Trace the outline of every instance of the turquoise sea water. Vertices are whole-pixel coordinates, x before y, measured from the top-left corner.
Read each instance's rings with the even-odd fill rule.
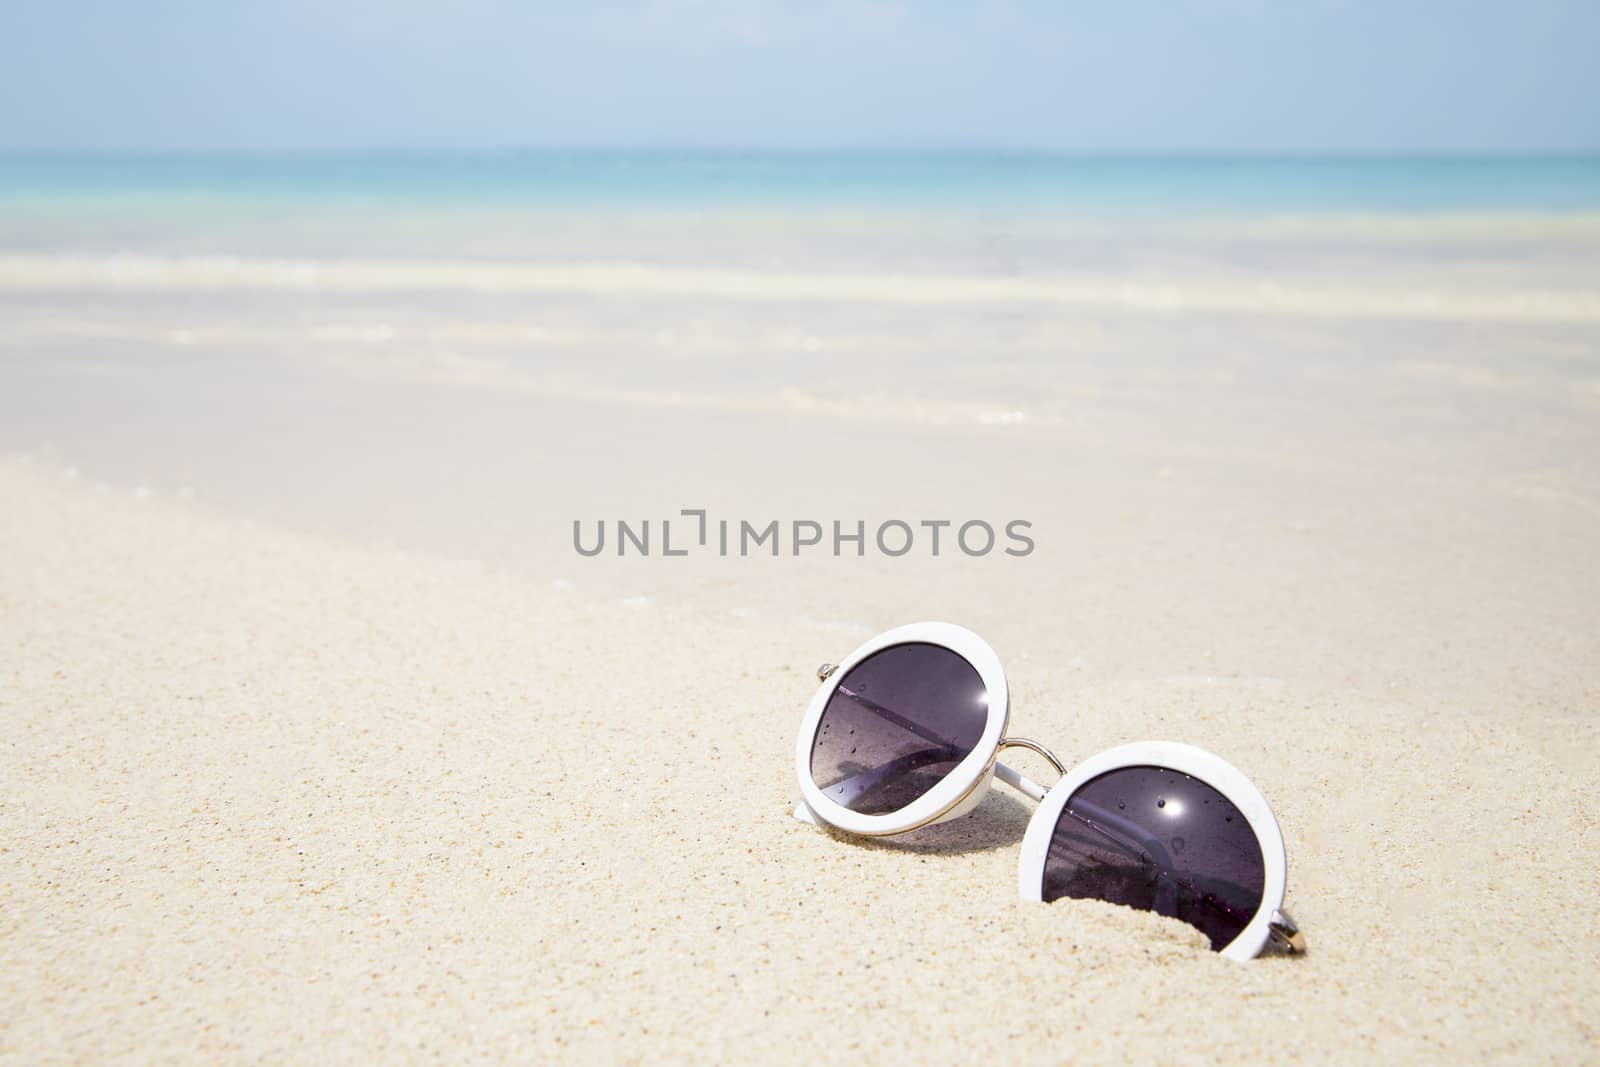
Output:
[[[47,207],[229,203],[288,204],[319,201],[403,206],[664,211],[730,207],[760,211],[977,209],[1075,215],[1170,212],[1230,216],[1267,214],[1465,212],[1600,212],[1600,158],[1121,158],[956,154],[536,153],[493,155],[0,157],[0,211]]]

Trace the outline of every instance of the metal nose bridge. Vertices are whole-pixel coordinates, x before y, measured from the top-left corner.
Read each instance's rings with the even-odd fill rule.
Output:
[[[1065,775],[1066,769],[1063,763],[1053,752],[1037,741],[1023,737],[1006,737],[999,742],[996,751],[1000,751],[1010,747],[1018,747],[1027,749],[1036,753],[1048,761],[1060,775]]]

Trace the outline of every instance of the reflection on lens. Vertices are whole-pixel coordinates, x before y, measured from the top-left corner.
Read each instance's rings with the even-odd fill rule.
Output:
[[[886,648],[864,659],[841,678],[820,719],[811,752],[811,774],[818,787],[833,801],[862,814],[883,814],[902,809],[930,790],[976,747],[988,719],[987,693],[978,672],[965,658],[942,646],[911,642]]]
[[[1214,950],[1221,950],[1242,931],[1261,907],[1265,862],[1260,845],[1247,819],[1226,797],[1205,782],[1165,767],[1143,766],[1116,769],[1090,780],[1072,794],[1056,824],[1045,865],[1043,898],[1048,901],[1064,897],[1105,900],[1181,919],[1206,933]]]

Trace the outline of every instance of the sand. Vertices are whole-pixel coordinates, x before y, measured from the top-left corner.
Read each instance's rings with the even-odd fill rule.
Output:
[[[1569,1062],[1596,1054],[1595,732],[1592,708],[1550,706],[1541,716],[1442,712],[1404,699],[1276,679],[1185,677],[1084,681],[1026,636],[1001,642],[1028,731],[1081,755],[1118,739],[1171,735],[1227,752],[1271,798],[1288,839],[1291,904],[1313,943],[1309,956],[1226,964],[1183,925],[1094,903],[1019,904],[1013,880],[1028,805],[998,790],[973,816],[900,842],[855,842],[790,821],[793,732],[819,662],[853,642],[827,630],[662,604],[624,606],[462,562],[269,530],[189,503],[95,490],[37,462],[0,467],[0,635],[5,643],[0,770],[0,1057],[15,1063],[82,1061],[724,1059],[1002,1062],[1502,1057]]]
[[[1360,223],[1156,237],[872,231],[693,220],[668,233],[574,227],[552,251],[521,229],[363,256],[352,235],[400,233],[356,220],[320,252],[289,224],[281,245],[238,249],[202,226],[133,255],[22,250],[0,264],[0,1062],[934,1062],[1575,1062],[1600,1058],[1596,835],[1600,765],[1600,246],[1592,221]],[[969,817],[895,841],[854,841],[792,820],[794,737],[820,661],[836,661],[873,633],[922,618],[960,623],[984,635],[1006,664],[1014,727],[1074,762],[1127,740],[1183,740],[1218,752],[1257,782],[1283,825],[1289,900],[1312,951],[1231,965],[1184,925],[1094,902],[1020,903],[1014,881],[1030,803],[999,788]],[[684,507],[748,521],[1028,520],[1037,548],[1029,555],[580,557],[571,524],[676,519]],[[1047,782],[1050,768],[1023,752],[1020,769]]]

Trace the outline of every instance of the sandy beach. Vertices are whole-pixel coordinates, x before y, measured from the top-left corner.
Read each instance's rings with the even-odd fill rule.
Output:
[[[1384,692],[1224,674],[1121,679],[1078,668],[1015,622],[1003,628],[1022,723],[1071,752],[1145,736],[1199,737],[1249,770],[1276,806],[1291,852],[1290,899],[1314,944],[1310,956],[1223,964],[1187,926],[1092,902],[1026,906],[1014,899],[1016,850],[1029,810],[997,792],[971,817],[898,843],[854,843],[788,820],[793,722],[812,684],[807,667],[852,642],[827,630],[673,606],[623,607],[441,559],[331,545],[164,503],[93,491],[27,464],[4,467],[5,795],[4,1055],[9,1062],[294,1059],[542,1059],[576,1053],[617,1060],[930,1056],[965,1061],[1335,1059],[1584,1059],[1593,1051],[1596,921],[1583,901],[1593,888],[1595,729],[1581,684],[1535,711],[1507,677],[1501,714]]]
[[[1600,921],[1595,915],[1600,716],[1600,249],[1591,218],[1495,218],[1187,230],[1139,245],[999,230],[949,239],[736,219],[594,227],[589,259],[579,222],[542,256],[469,243],[329,252],[289,237],[125,243],[128,253],[13,238],[0,268],[0,1062],[918,1062],[1583,1062],[1600,1056]],[[988,638],[1010,677],[1013,726],[1074,762],[1126,740],[1181,739],[1216,751],[1251,776],[1274,807],[1288,846],[1288,899],[1312,951],[1231,965],[1184,924],[1093,902],[1019,903],[1015,867],[1031,804],[1000,787],[969,817],[896,840],[861,842],[794,822],[793,743],[817,667],[894,624],[955,621]],[[682,520],[684,508],[738,522],[1027,521],[1029,555],[757,553],[585,557],[573,549],[573,524]],[[909,270],[918,246],[952,261]]]

